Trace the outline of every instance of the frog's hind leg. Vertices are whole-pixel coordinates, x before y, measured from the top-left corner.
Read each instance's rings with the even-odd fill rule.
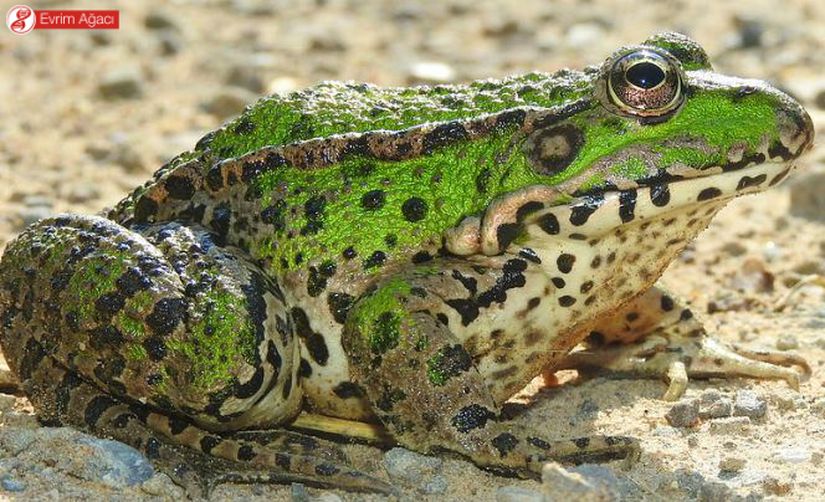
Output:
[[[810,368],[804,358],[791,353],[767,350],[757,351],[722,344],[708,335],[700,319],[688,308],[661,287],[655,286],[624,307],[601,321],[589,335],[585,350],[571,353],[559,366],[554,366],[552,371],[569,368],[584,369],[600,369],[614,374],[668,379],[669,387],[664,396],[666,400],[677,400],[685,391],[689,377],[719,377],[742,376],[764,379],[782,379],[797,390],[801,378],[810,375]],[[797,366],[802,372],[794,370],[789,366]]]
[[[390,278],[355,303],[346,319],[342,343],[349,360],[354,381],[364,388],[377,416],[395,439],[404,446],[420,451],[449,450],[467,457],[480,466],[505,474],[528,476],[537,476],[546,460],[577,462],[618,458],[635,455],[637,447],[631,438],[597,436],[571,440],[550,440],[520,429],[511,421],[499,421],[500,410],[471,356],[445,322],[447,312],[450,308],[442,297],[454,281],[461,287],[459,280],[437,272],[441,267],[433,267],[434,273],[416,269],[408,275]],[[452,262],[449,266],[471,273],[460,265]]]
[[[209,463],[210,469],[219,463],[228,480],[295,480],[354,489],[387,491],[387,485],[344,466],[334,448],[295,433],[230,433],[247,427],[270,428],[290,420],[299,411],[302,398],[298,373],[298,347],[281,291],[237,249],[219,246],[209,231],[173,223],[125,228],[103,218],[67,215],[44,220],[24,231],[7,249],[0,266],[0,317],[3,323],[2,344],[6,358],[44,422],[69,425],[116,438],[140,448],[153,458],[193,457],[196,450],[221,459]]]
[[[228,482],[302,482],[309,485],[330,486],[356,490],[392,493],[393,488],[384,482],[347,467],[347,457],[337,446],[315,438],[287,430],[247,431],[220,434],[200,429],[184,419],[160,413],[140,404],[124,402],[104,393],[58,365],[40,348],[30,345],[30,372],[22,375],[27,393],[38,411],[39,418],[47,425],[68,425],[126,443],[140,450],[192,496],[206,496],[217,485]]]

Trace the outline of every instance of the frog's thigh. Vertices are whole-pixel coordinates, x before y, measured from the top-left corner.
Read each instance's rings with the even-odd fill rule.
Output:
[[[514,423],[498,421],[499,410],[484,380],[466,349],[443,321],[450,308],[441,296],[454,287],[461,291],[460,274],[452,276],[437,271],[445,269],[464,271],[461,265],[452,262],[414,270],[387,279],[372,292],[358,300],[348,314],[342,340],[354,381],[363,388],[377,416],[396,440],[406,447],[420,451],[447,449],[467,456],[478,465],[523,475],[536,474],[545,459],[573,461],[622,457],[634,452],[635,446],[629,438],[595,437],[576,440],[553,441],[519,430]]]
[[[278,286],[270,281],[236,249],[217,246],[208,232],[174,223],[138,226],[133,231],[101,218],[69,215],[45,220],[25,231],[8,249],[1,277],[13,277],[15,265],[27,269],[9,288],[21,308],[6,313],[14,316],[14,325],[2,342],[21,379],[26,379],[28,344],[37,343],[55,360],[110,395],[150,404],[160,410],[188,416],[201,426],[219,431],[257,424],[265,425],[292,417],[299,410],[301,398],[297,380],[297,345],[288,331],[289,323]]]
[[[798,388],[800,373],[785,366],[798,366],[805,375],[811,371],[802,357],[784,352],[770,351],[752,351],[737,347],[729,347],[715,340],[708,335],[700,319],[679,300],[660,286],[654,286],[621,309],[600,321],[589,336],[586,350],[570,354],[561,366],[553,369],[595,367],[619,374],[668,379],[670,384],[664,398],[670,400],[676,399],[684,393],[689,377],[717,377],[746,376],[756,378],[786,380],[793,388]]]

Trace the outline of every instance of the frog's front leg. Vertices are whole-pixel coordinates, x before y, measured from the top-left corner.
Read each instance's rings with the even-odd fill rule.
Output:
[[[804,358],[791,353],[767,350],[756,351],[723,344],[708,335],[699,317],[672,295],[659,286],[655,286],[603,320],[590,331],[585,350],[570,353],[562,365],[552,370],[571,368],[597,368],[624,375],[666,379],[670,382],[663,399],[676,400],[685,392],[689,376],[700,378],[742,376],[763,379],[783,379],[792,387],[798,390],[800,378],[809,376],[810,368]],[[798,366],[801,372],[794,370],[789,366]]]
[[[456,313],[448,304],[456,291],[465,291],[471,277],[501,275],[501,270],[480,273],[461,261],[444,259],[434,266],[422,266],[387,279],[355,304],[347,316],[342,342],[349,359],[351,374],[355,382],[364,388],[377,416],[395,439],[404,446],[420,451],[450,450],[467,457],[480,466],[504,473],[526,476],[539,474],[543,462],[549,459],[572,462],[626,457],[635,453],[637,444],[630,438],[597,436],[572,440],[549,440],[516,428],[515,424],[499,420],[500,409],[485,380],[461,340],[451,331],[449,317]],[[492,315],[499,313],[506,296],[499,294],[489,307]],[[477,318],[484,318],[487,312],[481,312]]]

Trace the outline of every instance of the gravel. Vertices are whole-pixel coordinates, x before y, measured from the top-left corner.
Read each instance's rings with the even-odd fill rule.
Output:
[[[665,416],[669,424],[674,427],[684,428],[696,426],[699,422],[699,402],[695,400],[689,400],[676,403],[670,409]]]
[[[758,419],[764,417],[767,411],[767,402],[753,391],[749,390],[739,390],[736,395],[733,412],[733,416],[744,416],[753,419]]]
[[[825,190],[825,171],[820,170],[806,173],[801,173],[789,184],[791,205],[790,210],[791,214],[811,220],[825,222],[825,199],[822,195]]]
[[[545,502],[542,493],[532,490],[515,486],[505,486],[497,488],[495,502]]]
[[[422,455],[402,448],[393,448],[384,454],[384,466],[391,479],[416,489],[423,493],[430,494],[441,494],[445,492],[448,486],[446,478],[442,474],[443,461],[441,458]]]
[[[98,91],[101,97],[111,100],[124,99],[133,99],[141,97],[144,93],[144,79],[141,71],[137,68],[133,66],[125,66],[112,69],[102,77],[98,86]]]
[[[710,421],[709,426],[709,432],[712,434],[721,434],[719,435],[736,434],[747,431],[751,423],[751,419],[746,416],[738,416],[736,417],[726,417]]]
[[[223,121],[230,117],[236,116],[242,112],[247,104],[254,102],[257,96],[245,89],[237,87],[225,87],[210,99],[204,103],[204,109],[213,115],[219,120]]]
[[[602,474],[574,472],[563,467],[556,463],[547,463],[542,470],[542,487],[546,502],[566,502],[571,499],[583,501],[598,501],[617,500],[619,496],[619,490],[615,478]]]

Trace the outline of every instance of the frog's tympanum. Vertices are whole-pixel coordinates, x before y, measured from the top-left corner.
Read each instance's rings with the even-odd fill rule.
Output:
[[[299,480],[354,489],[390,490],[389,485],[352,468],[334,443],[287,429],[302,410],[326,417],[379,423],[396,443],[420,452],[451,451],[496,472],[530,477],[548,460],[577,461],[628,456],[638,447],[630,437],[602,436],[560,440],[541,436],[500,415],[503,403],[533,378],[562,368],[602,366],[617,372],[662,377],[671,383],[665,397],[678,398],[691,375],[736,375],[785,380],[796,386],[807,365],[797,356],[732,348],[713,341],[689,309],[654,284],[664,269],[725,204],[738,195],[765,190],[785,179],[814,140],[811,119],[796,101],[764,82],[714,74],[703,49],[683,35],[663,34],[617,51],[600,66],[433,87],[381,88],[366,84],[329,82],[287,95],[266,97],[157,171],[153,178],[103,216],[62,215],[38,221],[7,246],[0,269],[3,351],[44,423],[67,424],[134,445],[159,462],[187,459],[175,472],[203,464],[221,479]]]

